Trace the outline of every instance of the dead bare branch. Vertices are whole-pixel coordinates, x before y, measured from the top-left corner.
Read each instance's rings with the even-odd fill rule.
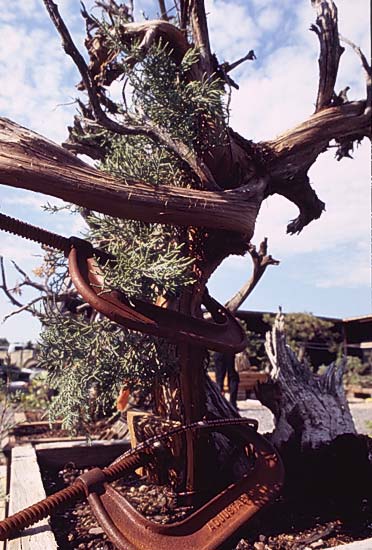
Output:
[[[205,74],[209,77],[217,70],[217,63],[211,52],[207,20],[204,3],[204,0],[183,0],[181,3],[181,10],[182,18],[181,25],[186,27],[188,21],[191,25],[193,40],[195,45],[198,49],[200,53],[200,59],[199,63],[201,74]]]
[[[11,317],[25,311],[31,312],[33,316],[39,317],[41,316],[33,307],[34,305],[42,300],[44,300],[44,296],[39,296],[26,304],[12,311],[8,314],[4,316],[2,323],[3,321],[3,323]]]
[[[235,313],[242,304],[252,292],[265,272],[267,267],[270,265],[279,265],[279,261],[272,258],[272,256],[267,254],[268,250],[268,241],[266,237],[260,244],[258,252],[254,244],[249,245],[248,251],[251,256],[253,264],[253,271],[251,277],[243,286],[224,306],[232,313]]]
[[[48,288],[44,285],[31,280],[29,276],[25,271],[20,268],[16,262],[12,260],[12,263],[15,269],[24,277],[23,282],[19,283],[18,288],[20,288],[23,286],[28,286],[33,288],[38,291],[47,293],[48,292]]]
[[[366,101],[355,101],[345,103],[338,106],[325,108],[314,114],[306,121],[278,136],[275,140],[263,143],[267,150],[271,150],[272,160],[268,162],[269,172],[272,178],[271,183],[268,189],[268,194],[279,193],[297,205],[300,211],[299,217],[288,225],[287,231],[292,234],[301,231],[303,227],[321,215],[325,206],[311,187],[307,173],[320,154],[328,149],[331,139],[343,145],[338,154],[345,156],[352,147],[353,143],[361,141],[365,137],[370,137],[371,133],[370,117],[366,111]]]
[[[158,0],[159,7],[160,11],[160,18],[165,21],[168,21],[167,8],[166,10],[165,0]]]
[[[59,13],[57,5],[51,0],[43,0],[52,21],[61,37],[64,50],[73,60],[79,71],[91,105],[95,119],[100,126],[114,133],[121,135],[142,135],[148,137],[157,143],[161,143],[174,153],[185,162],[200,180],[203,188],[215,190],[219,189],[207,167],[201,161],[197,161],[196,156],[186,145],[177,140],[171,139],[167,133],[143,120],[137,121],[127,115],[127,124],[119,123],[106,115],[101,106],[102,96],[99,92],[95,80],[84,59],[75,45],[69,32],[62,18]],[[163,21],[152,21],[145,24],[130,23],[122,26],[126,32],[137,34],[143,32],[144,38],[140,48],[148,49],[162,27],[167,24],[167,31],[173,26],[174,32],[184,40],[182,33],[172,25]],[[184,54],[187,50],[187,42],[183,48]]]
[[[114,177],[86,164],[58,145],[6,119],[0,119],[0,184],[27,189],[61,198],[87,208],[114,216],[144,221],[185,225],[203,226],[232,231],[245,235],[246,240],[251,238],[255,219],[263,196],[264,178],[259,178],[251,184],[249,191],[240,194],[238,190],[226,192],[206,191],[188,188],[179,188],[163,185],[157,187],[137,181]]]
[[[13,260],[11,261],[14,267],[25,279],[25,280],[29,279],[29,278],[25,271],[20,268],[17,263]]]
[[[334,89],[337,76],[340,58],[344,50],[340,45],[339,41],[338,26],[337,7],[332,0],[311,0],[312,5],[315,9],[317,13],[316,24],[309,28],[317,34],[320,44],[319,69],[319,83],[315,113],[331,105],[334,94]]]
[[[320,153],[326,150],[330,141],[352,136],[371,137],[370,117],[365,113],[366,101],[352,101],[336,107],[330,107],[314,114],[304,122],[280,135],[274,140],[265,143],[266,146],[271,148],[274,154],[272,175],[286,175],[288,179],[303,170],[308,170]]]
[[[23,307],[23,304],[14,298],[14,297],[10,291],[7,284],[5,270],[4,264],[4,260],[3,256],[0,256],[0,268],[2,280],[0,287],[11,303],[17,307]]]
[[[360,59],[364,70],[366,75],[367,97],[367,104],[366,108],[370,110],[372,101],[372,68],[369,64],[367,60],[360,47],[356,45],[350,40],[346,38],[339,34],[341,41],[349,45],[353,49]]]
[[[244,62],[248,60],[253,60],[257,59],[254,50],[250,50],[246,55],[236,61],[232,63],[227,63],[223,64],[225,72],[227,73],[233,70],[238,66]]]

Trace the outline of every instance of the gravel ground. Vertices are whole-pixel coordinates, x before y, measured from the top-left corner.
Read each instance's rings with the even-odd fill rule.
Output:
[[[271,432],[274,428],[273,417],[272,413],[268,408],[261,405],[259,401],[251,399],[247,399],[246,401],[239,401],[238,404],[241,416],[257,419],[259,423],[258,431],[261,433]],[[358,433],[363,434],[372,435],[372,402],[353,402],[349,403],[351,411],[356,427]],[[371,423],[368,427],[367,422]]]

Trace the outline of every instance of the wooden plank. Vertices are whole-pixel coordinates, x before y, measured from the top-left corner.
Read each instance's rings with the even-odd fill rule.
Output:
[[[34,446],[41,467],[62,467],[69,462],[73,462],[77,468],[83,468],[94,465],[98,467],[102,467],[109,464],[131,447],[128,440],[108,441],[95,440],[89,445],[85,442],[80,441],[52,443],[40,443]]]
[[[45,421],[23,421],[21,422],[17,422],[17,423],[12,430],[12,432],[16,433],[20,430],[26,429],[26,431],[29,427],[30,429],[35,428],[43,428],[45,427],[49,429],[50,427],[54,429],[58,429],[62,426],[62,421],[49,422]],[[18,414],[20,413],[16,413],[14,414]]]
[[[45,491],[42,483],[40,471],[35,451],[31,446],[23,446],[21,447],[15,447],[12,451],[12,456],[10,486],[9,516],[45,498]],[[23,531],[21,537],[7,541],[6,550],[57,550],[57,544],[48,521],[45,519]]]
[[[62,443],[67,446],[74,443],[81,443],[86,444],[86,437],[69,438],[71,437],[57,437],[43,438],[37,437],[37,434],[33,436],[22,436],[27,438],[27,443],[34,445],[40,444],[57,443]]]
[[[360,541],[356,541],[348,544],[339,545],[334,547],[329,548],[328,550],[371,550],[372,548],[372,538],[368,538]]]
[[[7,485],[7,465],[0,465],[0,521],[6,517],[6,505]],[[0,550],[3,550],[5,546],[5,542],[0,540]]]
[[[26,422],[27,420],[26,416],[24,412],[15,412],[14,415],[14,420],[15,424],[18,424]]]
[[[129,432],[131,448],[135,448],[138,444],[137,437],[135,431],[135,426],[134,426],[136,418],[141,417],[147,417],[151,414],[148,412],[129,410],[127,413],[127,423]],[[140,467],[135,470],[136,474],[140,476],[144,476],[144,468]]]
[[[348,395],[351,395],[363,397],[371,397],[372,395],[372,388],[370,387],[366,387],[354,385],[350,385],[346,387],[346,391]]]

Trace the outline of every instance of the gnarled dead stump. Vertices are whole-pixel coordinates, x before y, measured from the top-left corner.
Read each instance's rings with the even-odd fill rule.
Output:
[[[286,442],[298,443],[301,449],[307,448],[316,449],[325,444],[329,443],[341,435],[348,434],[357,434],[342,384],[344,361],[331,363],[323,375],[314,374],[306,363],[299,361],[295,354],[286,343],[284,317],[281,313],[277,316],[272,330],[267,336],[265,348],[271,363],[270,378],[268,382],[260,385],[257,391],[259,399],[273,412],[275,420],[275,429],[272,435],[272,441],[279,450]]]

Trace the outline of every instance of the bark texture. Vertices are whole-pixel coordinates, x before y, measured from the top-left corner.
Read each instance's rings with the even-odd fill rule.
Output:
[[[26,189],[60,198],[87,208],[118,217],[152,222],[167,223],[179,225],[193,225],[217,228],[242,233],[247,241],[252,236],[256,218],[262,198],[265,182],[263,178],[252,182],[251,188],[242,191],[216,192],[160,186],[156,188],[143,182],[121,180],[88,165],[60,146],[6,119],[0,119],[0,184]]]
[[[301,363],[286,343],[284,324],[284,315],[278,314],[272,332],[267,334],[266,349],[271,365],[269,383],[259,385],[258,392],[259,399],[273,412],[275,420],[275,429],[272,435],[272,441],[279,450],[289,442],[299,444],[300,449],[315,449],[331,442],[341,435],[348,434],[356,434],[356,432],[342,383],[343,364],[331,363],[323,375],[314,375],[306,363]]]

